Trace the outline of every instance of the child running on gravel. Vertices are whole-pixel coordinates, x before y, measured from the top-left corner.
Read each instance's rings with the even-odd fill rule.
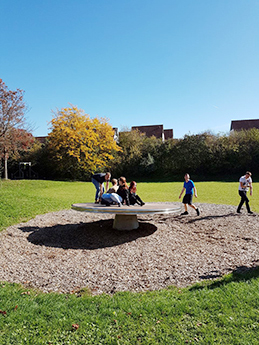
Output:
[[[241,209],[244,203],[246,203],[247,212],[251,214],[253,214],[253,213],[250,209],[249,200],[246,194],[247,194],[247,192],[250,188],[250,194],[252,197],[252,183],[251,172],[247,171],[245,175],[240,177],[239,182],[239,194],[241,198],[240,202],[237,209],[237,213],[241,213]]]
[[[193,192],[195,196],[197,199],[197,191],[195,186],[192,180],[190,180],[190,176],[187,172],[184,177],[185,180],[183,188],[179,196],[179,200],[181,197],[185,190],[186,192],[186,193],[184,197],[182,202],[183,202],[185,210],[186,211],[180,214],[183,215],[188,215],[187,206],[187,204],[191,207],[196,210],[197,215],[199,216],[200,214],[199,208],[192,204]]]

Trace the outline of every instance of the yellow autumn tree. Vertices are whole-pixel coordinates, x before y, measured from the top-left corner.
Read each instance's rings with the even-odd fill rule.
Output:
[[[121,150],[114,140],[114,132],[112,127],[105,118],[92,118],[82,110],[72,105],[70,107],[61,109],[54,113],[54,117],[51,121],[51,131],[48,136],[48,143],[51,154],[55,161],[57,170],[63,171],[62,176],[78,178],[78,176],[89,174],[97,169],[109,166],[109,162],[114,159],[114,153]]]

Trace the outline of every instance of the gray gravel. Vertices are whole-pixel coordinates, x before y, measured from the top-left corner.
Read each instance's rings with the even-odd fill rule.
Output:
[[[0,234],[0,280],[19,283],[48,292],[54,291],[63,293],[73,292],[87,286],[93,294],[112,293],[119,291],[143,291],[160,289],[172,285],[182,287],[206,279],[214,279],[230,272],[248,269],[259,265],[259,214],[248,215],[244,210],[242,214],[237,214],[235,206],[195,203],[202,210],[199,217],[192,208],[187,217],[176,214],[167,215],[139,216],[140,227],[136,230],[122,232],[112,229],[113,216],[104,214],[93,214],[68,210],[39,215],[27,222],[11,226]]]

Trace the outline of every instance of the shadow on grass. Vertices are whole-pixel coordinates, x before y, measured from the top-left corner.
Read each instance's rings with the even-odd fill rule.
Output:
[[[120,231],[112,229],[113,219],[108,220],[103,220],[87,223],[73,224],[57,225],[49,227],[20,227],[20,230],[24,232],[31,232],[28,237],[28,241],[36,245],[61,248],[66,249],[85,249],[92,250],[101,248],[117,246],[121,244],[133,241],[139,238],[149,236],[157,230],[157,227],[150,223],[140,222],[138,230],[124,231]]]
[[[205,282],[196,284],[189,289],[191,291],[200,290],[205,288],[210,289],[212,289],[217,288],[232,282],[238,282],[251,280],[251,279],[259,277],[259,266],[254,267],[240,266],[235,269],[232,273],[225,276],[220,279],[216,280],[212,282]],[[215,275],[210,275],[202,276],[199,278],[206,279],[207,279],[219,277],[219,275]]]

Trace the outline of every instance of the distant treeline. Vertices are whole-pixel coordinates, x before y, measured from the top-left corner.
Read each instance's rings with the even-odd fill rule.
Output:
[[[193,135],[185,135],[183,139],[171,139],[164,142],[155,138],[148,138],[135,132],[126,132],[120,134],[120,144],[123,149],[123,153],[118,154],[115,161],[112,166],[112,171],[118,176],[122,174],[142,179],[151,178],[170,180],[174,177],[175,179],[182,178],[184,173],[188,172],[194,176],[207,179],[216,179],[226,180],[244,173],[247,170],[252,171],[253,175],[259,174],[259,129],[252,129],[247,131],[233,132],[227,135],[215,135],[209,132]]]
[[[119,138],[119,145],[123,151],[114,153],[114,158],[106,169],[110,171],[113,176],[124,176],[140,180],[175,180],[182,177],[185,172],[189,172],[194,177],[208,180],[213,179],[228,180],[234,176],[239,176],[247,170],[251,171],[255,177],[259,175],[259,129],[253,129],[245,131],[233,132],[223,135],[220,134],[216,135],[209,132],[193,135],[185,135],[183,139],[169,139],[164,142],[160,139],[153,137],[149,138],[137,131],[121,132]],[[86,180],[90,179],[90,173],[83,171],[80,167],[75,164],[61,173],[60,169],[56,169],[58,162],[53,160],[47,144],[42,146],[38,146],[36,150],[24,153],[23,160],[31,161],[33,170],[38,173],[39,178],[54,179],[69,179]],[[17,167],[17,161],[13,160],[9,166],[14,171]]]

